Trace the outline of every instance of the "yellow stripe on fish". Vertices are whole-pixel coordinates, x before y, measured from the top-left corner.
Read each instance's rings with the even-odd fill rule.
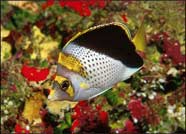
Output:
[[[80,74],[81,76],[86,77],[87,75],[86,71],[85,71],[81,62],[76,58],[71,55],[67,54],[65,54],[62,52],[59,53],[58,63],[63,66],[70,70],[71,70]]]

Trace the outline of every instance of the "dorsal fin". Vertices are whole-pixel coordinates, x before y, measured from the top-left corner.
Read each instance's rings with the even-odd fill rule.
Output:
[[[78,34],[70,40],[67,44],[67,45],[72,42],[72,44],[77,44],[77,45],[85,47],[95,51],[109,56],[115,59],[119,60],[124,64],[129,67],[132,67],[137,68],[143,65],[143,61],[140,56],[136,53],[134,44],[133,43],[131,40],[130,34],[126,26],[121,23],[115,22],[117,23],[111,23],[103,25],[96,26],[84,31],[83,32]]]

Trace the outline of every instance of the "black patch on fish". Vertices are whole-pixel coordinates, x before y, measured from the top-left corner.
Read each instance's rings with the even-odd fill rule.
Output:
[[[143,65],[143,61],[141,57],[136,53],[134,44],[133,43],[128,37],[125,31],[120,26],[114,25],[105,25],[107,26],[100,27],[98,28],[81,35],[74,40],[72,42],[80,46],[83,46],[90,49],[100,53],[102,53],[111,57],[118,60],[122,61],[122,63],[129,67],[137,68],[142,66]]]

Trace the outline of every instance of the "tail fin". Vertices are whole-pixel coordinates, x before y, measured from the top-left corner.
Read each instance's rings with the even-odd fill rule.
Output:
[[[146,47],[145,32],[144,19],[143,21],[135,36],[132,40],[133,44],[134,43],[137,50],[142,51],[144,52]]]

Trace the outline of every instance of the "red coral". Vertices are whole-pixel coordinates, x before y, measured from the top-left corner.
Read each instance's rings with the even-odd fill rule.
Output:
[[[79,101],[77,105],[75,106],[80,107],[78,106],[83,107],[88,107],[88,102],[86,101]]]
[[[98,3],[98,4],[100,8],[104,8],[106,6],[106,2],[103,0],[99,0]]]
[[[128,21],[127,16],[125,15],[123,15],[121,16],[124,22],[127,23]]]
[[[38,28],[42,30],[45,26],[45,21],[47,20],[43,19],[39,19],[41,20],[36,21],[35,24]]]
[[[22,134],[20,133],[29,134],[30,132],[30,131],[22,127],[21,125],[17,124],[16,124],[14,129],[15,133],[16,134]]]
[[[53,128],[50,124],[49,126],[45,128],[44,133],[45,134],[54,134]]]
[[[128,105],[128,108],[132,117],[133,118],[134,118],[140,121],[140,122],[144,120],[149,124],[154,125],[154,126],[159,124],[160,120],[160,118],[156,112],[151,108],[146,105],[142,104],[141,100],[139,99],[131,99],[131,100]],[[157,103],[161,103],[160,102],[162,103],[163,100],[162,100],[161,96],[158,96],[156,99]],[[132,123],[128,122],[129,129],[130,131],[130,127],[132,130],[132,126],[131,128],[130,125]]]
[[[16,133],[17,132],[22,132],[22,127],[18,124],[16,124],[14,129]]]
[[[28,65],[23,65],[21,70],[21,74],[26,78],[27,78],[28,81],[36,81],[36,82],[40,81],[45,80],[49,73],[49,69],[48,68],[42,69],[38,69],[34,67],[26,66]]]
[[[152,41],[159,42],[161,43],[162,41],[162,46],[159,47],[162,47],[163,53],[162,58],[164,61],[167,57],[167,59],[170,58],[171,58],[174,64],[185,63],[185,55],[184,55],[181,53],[180,44],[178,41],[172,40],[171,40],[169,35],[167,34],[169,33],[164,32],[160,33],[159,33],[152,36],[151,39]],[[166,58],[165,56],[166,54]]]
[[[60,0],[59,3],[60,6],[62,7],[66,7],[71,9],[78,13],[82,16],[90,16],[91,14],[91,12],[90,7],[94,7],[96,6],[100,8],[104,8],[105,7],[107,2],[111,2],[109,1],[106,2],[105,0],[91,0],[83,1],[85,0],[74,1]],[[53,5],[54,4],[54,0],[49,0],[41,6],[43,7],[41,8],[45,9]]]
[[[42,129],[42,133],[47,134],[53,134],[54,132],[54,128],[52,127],[57,126],[57,123],[52,121],[51,122],[50,115],[50,114],[47,109],[43,108],[41,108],[39,113],[41,117],[42,121],[39,125]]]
[[[58,3],[62,6],[60,7],[67,7],[72,9],[77,12],[82,16],[90,16],[91,14],[91,12],[89,8],[89,3],[84,1],[85,2],[81,1],[61,1]]]
[[[147,112],[147,107],[146,106],[142,104],[141,100],[137,99],[134,99],[130,100],[130,101],[128,105],[128,108],[133,118],[135,118],[139,120],[140,120],[145,117],[145,116]]]
[[[176,64],[180,63],[184,63],[185,61],[185,55],[183,55],[181,54],[180,45],[178,41],[176,41],[171,43],[169,42],[165,42],[163,48],[164,46],[164,50],[167,55],[172,58],[173,62]]]
[[[125,126],[125,130],[124,128],[125,132],[126,133],[133,133],[137,132],[135,127],[132,121],[128,119],[127,121],[126,119]]]
[[[137,134],[138,132],[136,127],[135,127],[133,122],[129,119],[125,121],[125,123],[124,128],[116,129],[115,128],[114,133],[121,134]]]
[[[102,108],[101,105],[96,105],[96,108],[99,112]]]
[[[100,105],[95,108],[94,108],[85,101],[80,101],[74,108],[74,115],[73,113],[72,117],[74,120],[71,129],[72,133],[74,133],[78,131],[93,132],[93,131],[100,132],[104,132],[109,130],[108,123],[108,113],[102,110],[101,106]],[[106,129],[103,129],[104,128]]]
[[[54,4],[54,0],[47,0],[47,2],[43,4],[42,5],[42,9],[44,9],[44,10],[49,7],[53,5]]]
[[[158,125],[160,122],[160,118],[156,112],[151,108],[148,108],[147,111],[146,117],[145,118],[148,124],[150,124],[154,126]]]
[[[73,122],[71,127],[71,131],[75,133],[79,131],[80,127],[79,129],[80,125],[79,120],[75,119],[77,120],[73,120],[75,121]]]
[[[99,114],[100,119],[102,124],[108,124],[108,113],[104,111],[100,111]]]

